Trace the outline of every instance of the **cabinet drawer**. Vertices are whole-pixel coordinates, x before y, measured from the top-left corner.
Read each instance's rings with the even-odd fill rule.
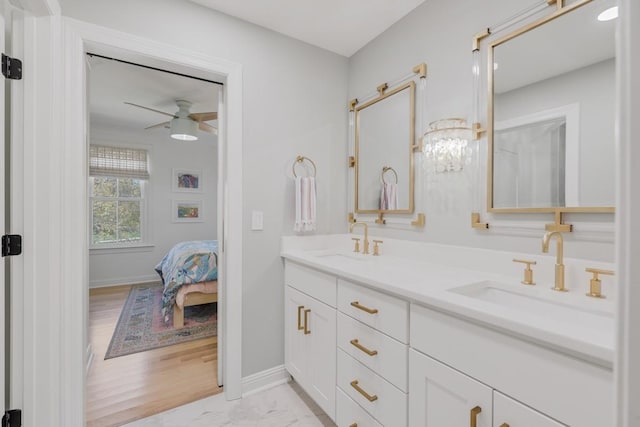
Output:
[[[338,309],[342,312],[404,343],[408,343],[408,302],[338,278]]]
[[[499,427],[506,424],[510,427],[565,427],[565,426],[546,416],[494,390],[493,405],[494,427]]]
[[[340,349],[337,349],[337,386],[383,425],[388,426],[399,427],[407,425],[407,395],[403,392]]]
[[[342,313],[338,313],[338,346],[348,354],[405,392],[407,392],[407,362],[408,346],[348,316]]]
[[[336,277],[316,270],[299,265],[285,260],[285,284],[297,289],[304,293],[317,299],[332,307],[336,308]]]
[[[416,349],[520,401],[565,424],[582,427],[600,427],[612,424],[614,406],[612,397],[613,383],[613,370],[589,363],[535,343],[511,336],[428,308],[413,304],[411,308],[411,347]]]
[[[337,388],[336,392],[337,400],[337,414],[336,423],[338,427],[350,427],[355,425],[358,427],[383,427],[362,408],[342,391],[341,389]]]

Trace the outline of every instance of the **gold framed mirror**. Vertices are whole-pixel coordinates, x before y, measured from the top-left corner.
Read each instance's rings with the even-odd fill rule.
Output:
[[[570,212],[614,212],[615,182],[614,154],[615,86],[615,21],[599,21],[597,15],[616,4],[615,0],[578,0],[566,5],[559,0],[555,11],[509,34],[489,42],[487,48],[488,104],[487,118],[488,157],[487,206],[490,213],[520,213],[553,212],[556,216]]]
[[[354,107],[355,116],[354,123],[355,133],[355,186],[354,190],[355,212],[363,214],[410,214],[414,212],[414,158],[413,154],[415,146],[415,100],[416,86],[413,80],[388,90],[386,83],[378,88],[378,96]]]

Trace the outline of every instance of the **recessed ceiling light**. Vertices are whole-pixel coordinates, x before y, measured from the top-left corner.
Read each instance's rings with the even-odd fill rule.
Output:
[[[618,6],[614,6],[600,13],[597,18],[600,21],[607,21],[615,19],[618,17]]]

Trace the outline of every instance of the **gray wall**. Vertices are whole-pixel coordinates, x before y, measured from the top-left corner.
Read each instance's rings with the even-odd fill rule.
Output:
[[[454,0],[428,0],[367,45],[349,59],[349,99],[372,93],[381,82],[392,81],[407,74],[412,67],[422,62],[427,64],[426,100],[424,123],[448,117],[462,117],[472,120],[472,38],[480,31],[504,21],[532,4],[532,0],[492,0],[476,1]],[[528,237],[500,234],[494,230],[478,231],[470,228],[470,214],[474,208],[473,193],[481,194],[484,201],[486,165],[482,164],[481,180],[466,183],[458,177],[440,177],[439,185],[447,189],[448,197],[455,202],[446,207],[435,196],[439,192],[426,190],[421,194],[416,194],[417,207],[424,201],[427,227],[420,230],[393,229],[388,226],[378,227],[372,232],[384,236],[429,242],[534,253],[540,254],[540,239],[545,231],[541,228],[537,237]],[[574,237],[568,235],[565,254],[569,257],[577,257],[607,261],[613,261],[613,243],[576,241]],[[553,222],[552,215],[489,215],[482,211],[482,220],[537,221]],[[613,215],[598,216],[595,221],[612,222]],[[486,151],[486,138],[480,145],[480,149]],[[596,217],[588,216],[586,222]]]
[[[346,196],[332,195],[329,188],[343,188],[347,170],[334,165],[343,165],[346,156],[347,120],[346,96],[347,90],[347,59],[343,57],[185,1],[161,0],[63,0],[63,15],[243,64],[243,96],[244,216],[245,220],[243,274],[243,377],[282,364],[284,359],[283,325],[283,275],[282,262],[279,256],[280,238],[283,234],[293,234],[293,182],[291,178],[291,165],[297,154],[302,154],[314,160],[318,169],[318,232],[324,233],[345,230]],[[262,210],[264,214],[264,231],[250,231],[251,210]]]
[[[149,150],[151,174],[146,188],[147,194],[148,243],[154,246],[149,248],[107,249],[90,249],[89,269],[90,277],[89,287],[95,287],[133,283],[160,279],[153,268],[173,245],[181,241],[192,240],[215,239],[217,235],[216,225],[217,214],[217,145],[212,138],[202,138],[198,141],[186,144],[177,142],[168,136],[164,138],[152,137],[148,131],[119,131],[112,129],[98,129],[92,125],[91,130],[91,142],[104,145],[117,144],[134,146],[139,143]],[[203,222],[191,223],[172,223],[171,209],[173,200],[201,200],[203,204]],[[174,192],[172,188],[172,171],[174,169],[195,169],[203,172],[203,193]]]

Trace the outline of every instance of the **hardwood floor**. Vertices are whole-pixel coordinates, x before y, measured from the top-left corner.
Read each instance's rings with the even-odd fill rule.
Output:
[[[93,362],[87,378],[87,396],[86,413],[87,427],[116,427],[223,391],[217,385],[217,337],[208,338],[125,356],[104,360],[104,356],[109,344],[123,305],[129,292],[130,286],[90,289],[89,338],[94,356]]]

